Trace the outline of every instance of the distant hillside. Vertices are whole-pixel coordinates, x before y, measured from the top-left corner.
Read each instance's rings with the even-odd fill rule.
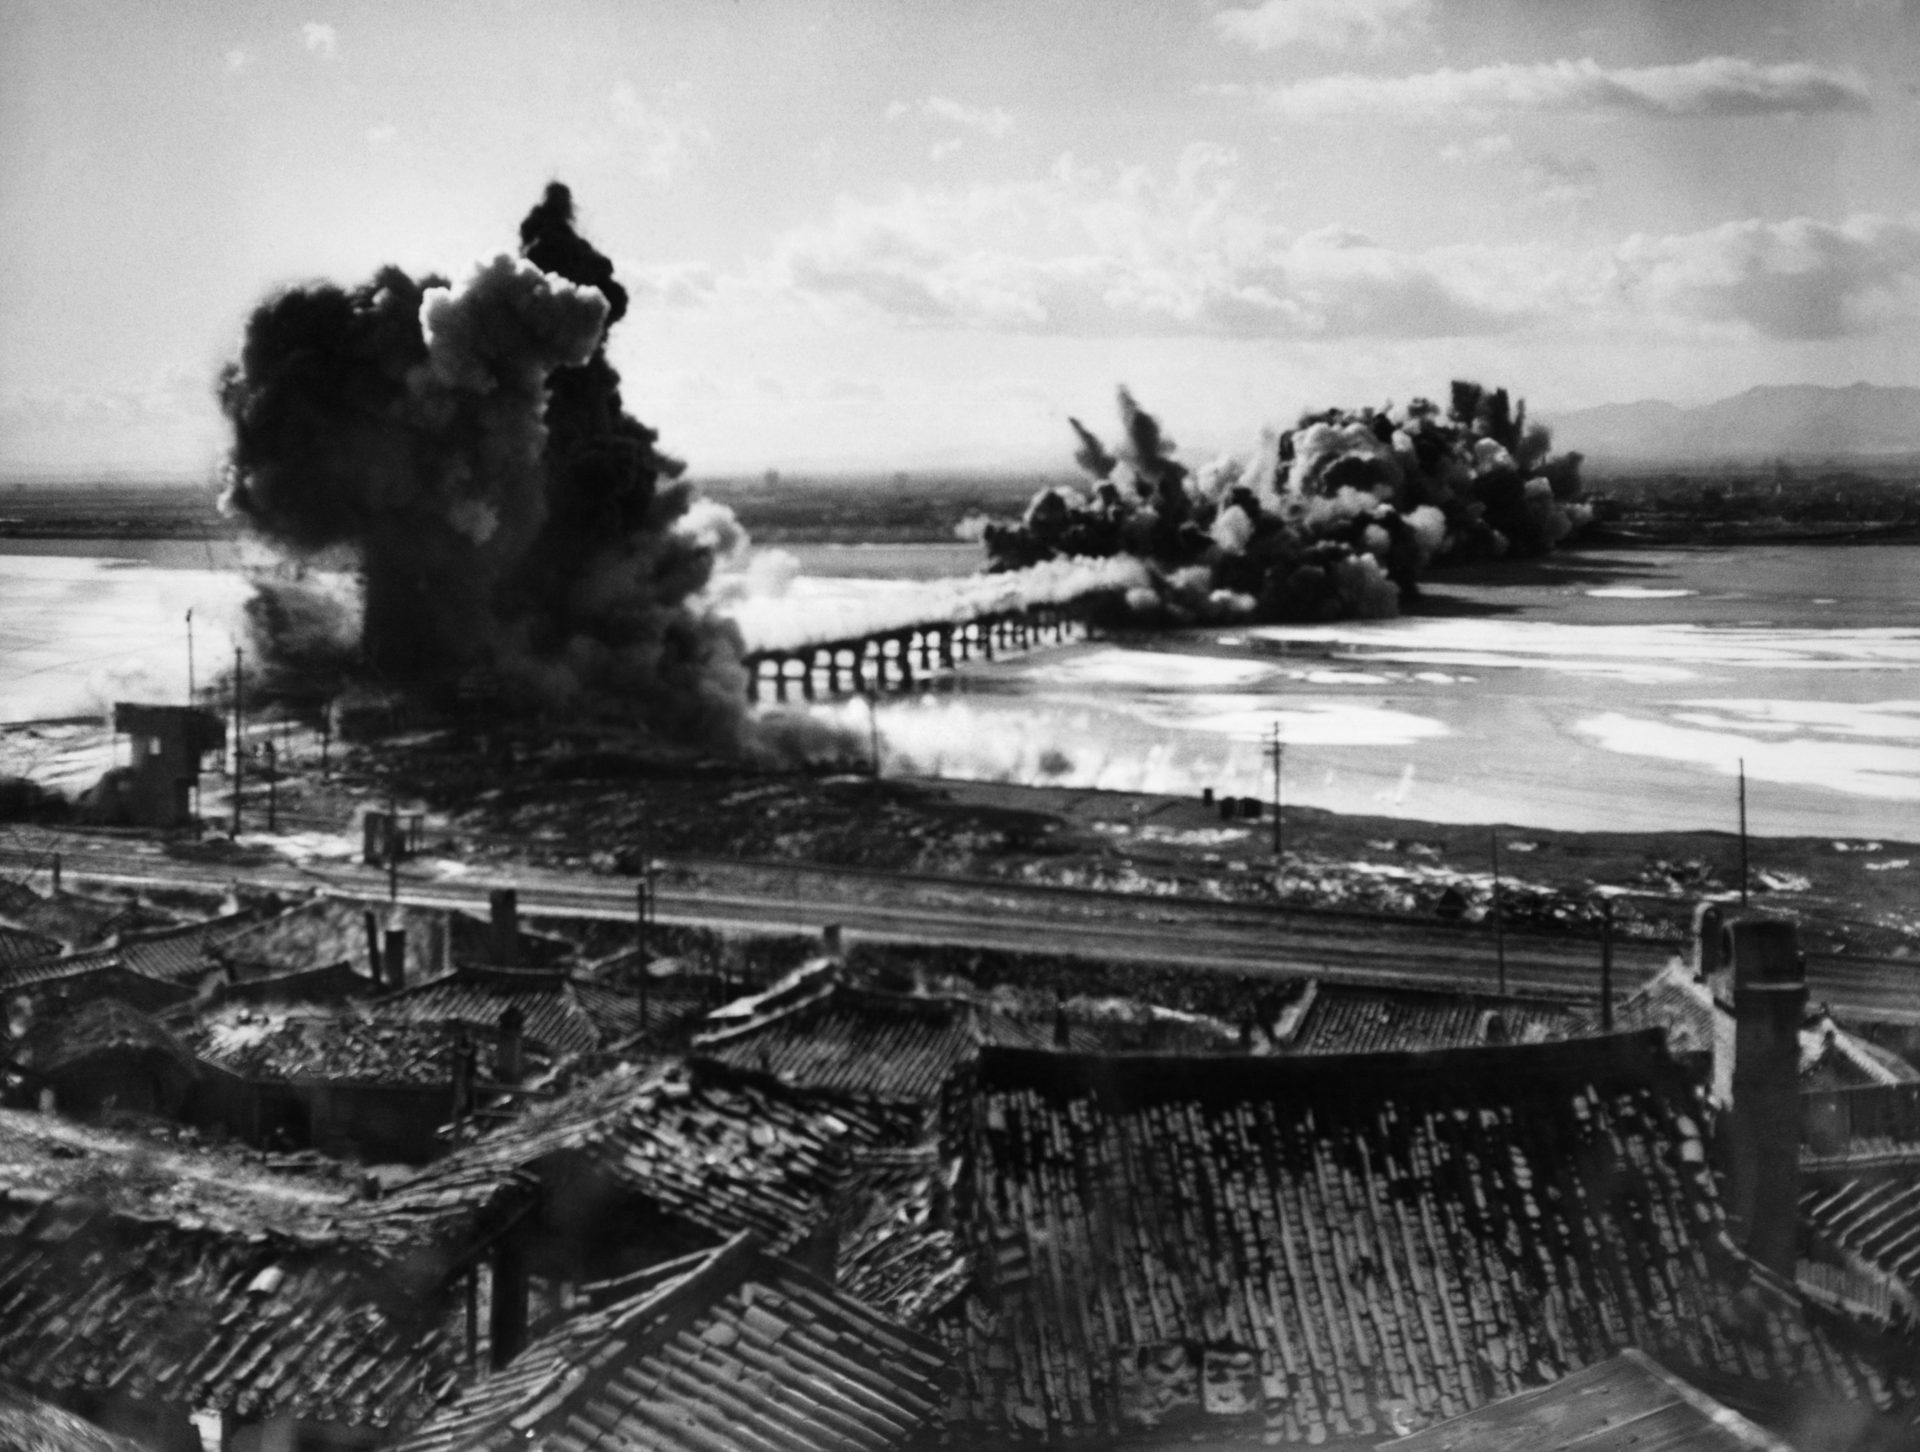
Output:
[[[1602,467],[1610,461],[1704,462],[1721,460],[1840,459],[1920,453],[1920,388],[1855,384],[1845,387],[1798,385],[1755,387],[1734,397],[1690,409],[1652,400],[1541,415],[1552,426],[1556,448],[1580,450]]]

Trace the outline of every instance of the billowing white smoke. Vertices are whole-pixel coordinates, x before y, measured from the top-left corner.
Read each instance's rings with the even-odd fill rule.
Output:
[[[1145,564],[1129,557],[1103,560],[1054,560],[1026,570],[930,581],[863,582],[860,588],[835,595],[809,589],[803,609],[796,608],[789,576],[776,593],[757,593],[750,584],[753,566],[748,565],[748,579],[723,582],[735,592],[716,606],[735,621],[748,650],[787,650],[813,644],[917,627],[964,622],[995,612],[1069,603],[1091,593],[1152,588]]]

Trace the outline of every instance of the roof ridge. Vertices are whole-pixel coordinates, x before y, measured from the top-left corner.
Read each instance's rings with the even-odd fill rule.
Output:
[[[1652,1029],[1535,1044],[1479,1045],[1445,1049],[1325,1055],[1263,1056],[1142,1052],[1096,1053],[985,1044],[980,1055],[981,1081],[990,1088],[999,1080],[1027,1087],[1051,1087],[1147,1101],[1182,1093],[1262,1090],[1308,1083],[1353,1082],[1375,1089],[1439,1080],[1468,1088],[1481,1081],[1508,1091],[1529,1080],[1586,1081],[1607,1072],[1647,1082],[1671,1073],[1679,1083],[1680,1071],[1665,1047],[1664,1030]]]
[[[805,1011],[830,1005],[832,999],[838,995],[842,986],[830,978],[822,984],[810,987],[807,991],[763,1014],[756,1014],[735,1024],[723,1024],[719,1027],[696,1033],[690,1041],[695,1048],[716,1047],[802,1015]]]

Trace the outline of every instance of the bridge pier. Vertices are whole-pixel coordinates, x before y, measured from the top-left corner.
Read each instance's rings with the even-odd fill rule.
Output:
[[[1002,653],[1030,649],[1042,644],[1086,638],[1086,627],[1072,607],[1050,604],[991,611],[967,620],[920,624],[882,630],[868,636],[751,652],[745,656],[747,697],[756,704],[771,698],[784,703],[797,693],[809,701],[825,696],[913,690],[938,672],[949,672],[978,656],[992,662]]]

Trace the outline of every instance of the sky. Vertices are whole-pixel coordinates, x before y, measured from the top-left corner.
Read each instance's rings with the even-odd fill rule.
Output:
[[[1111,434],[1115,385],[1127,384],[1191,455],[1241,448],[1306,409],[1442,395],[1453,376],[1511,387],[1540,414],[1648,397],[1700,404],[1762,383],[1920,382],[1920,0],[941,0],[540,0],[0,1],[0,472],[215,475],[225,441],[214,388],[253,307],[277,289],[321,279],[357,284],[386,262],[458,280],[517,240],[518,221],[555,177],[573,188],[582,231],[614,261],[635,302],[608,344],[631,409],[701,473],[1065,466],[1071,414]]]

